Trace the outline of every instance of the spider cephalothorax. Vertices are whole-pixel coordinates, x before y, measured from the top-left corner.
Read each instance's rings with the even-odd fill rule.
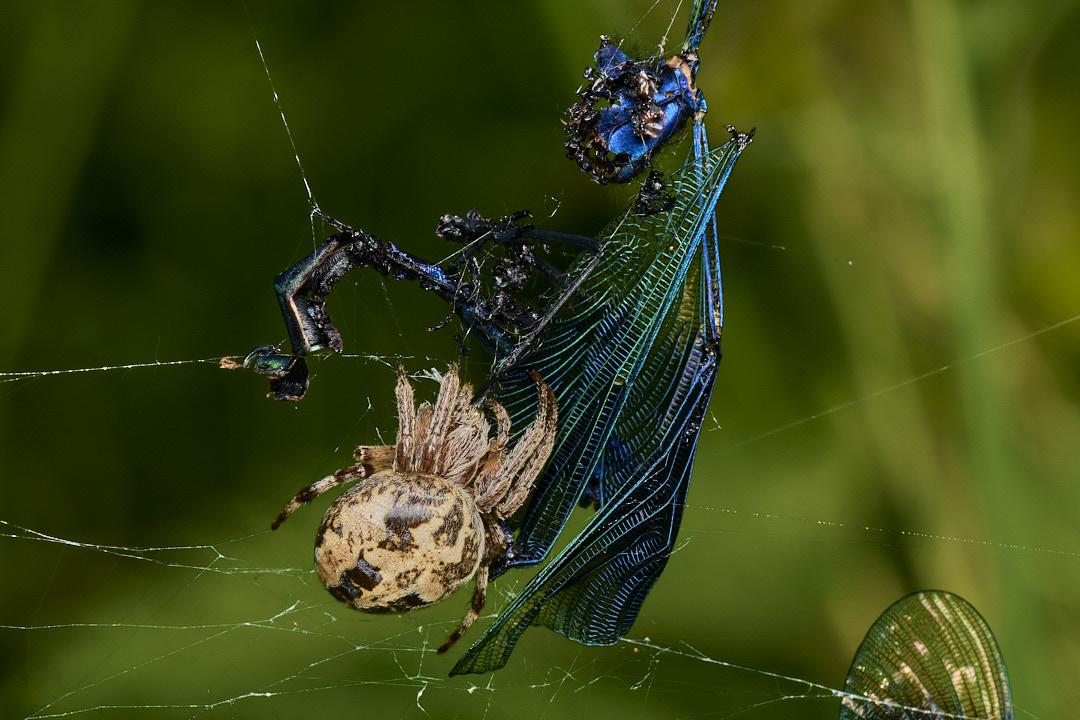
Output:
[[[400,612],[442,601],[476,575],[476,588],[468,614],[440,651],[448,649],[477,617],[484,604],[490,563],[507,549],[508,533],[504,520],[521,507],[553,448],[557,416],[554,393],[534,374],[540,392],[536,420],[509,449],[510,419],[505,409],[493,399],[486,404],[497,424],[495,438],[482,408],[473,403],[473,387],[461,383],[454,365],[443,378],[437,402],[415,406],[413,388],[401,368],[396,393],[400,421],[396,446],[360,446],[354,452],[356,463],[301,490],[271,525],[275,529],[300,506],[337,485],[363,479],[362,483],[346,492],[326,511],[315,546],[316,571],[329,591],[348,606],[372,612]]]

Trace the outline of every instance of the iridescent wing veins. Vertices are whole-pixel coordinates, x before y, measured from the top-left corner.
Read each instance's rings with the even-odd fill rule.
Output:
[[[1011,720],[1013,716],[1009,683],[1005,665],[993,633],[975,608],[958,596],[938,591],[926,591],[907,596],[887,609],[869,630],[857,652],[846,679],[840,720],[926,720],[930,718],[970,718]]]
[[[514,564],[533,564],[544,557],[587,486],[597,475],[598,462],[615,437],[620,449],[639,459],[636,463],[622,463],[615,477],[603,478],[608,492],[625,482],[643,458],[650,456],[659,444],[659,436],[674,419],[669,409],[676,405],[685,349],[703,322],[696,307],[690,316],[685,296],[698,288],[700,271],[688,280],[691,265],[700,261],[706,230],[712,227],[713,209],[743,144],[734,140],[673,174],[667,179],[677,199],[670,211],[644,217],[627,212],[602,233],[605,257],[575,296],[549,324],[541,348],[526,365],[538,371],[557,394],[560,410],[560,435],[549,467],[538,481],[515,550]],[[534,400],[526,374],[520,373],[509,384],[501,399],[515,415],[527,416]]]
[[[560,405],[560,437],[552,460],[536,487],[515,548],[519,565],[543,558],[591,481],[599,480],[600,510],[589,526],[537,575],[455,667],[453,673],[488,671],[504,665],[518,636],[530,624],[543,624],[585,644],[611,644],[628,631],[646,594],[662,570],[677,533],[702,415],[708,402],[719,357],[718,339],[712,330],[713,278],[701,274],[709,262],[715,204],[748,137],[738,136],[720,148],[694,160],[668,178],[676,200],[670,211],[642,217],[627,212],[604,232],[604,258],[572,300],[550,324],[539,352],[529,362],[556,391]],[[518,413],[530,402],[523,387],[511,379],[504,400]],[[619,461],[603,465],[604,477],[597,478],[602,457],[617,448]]]

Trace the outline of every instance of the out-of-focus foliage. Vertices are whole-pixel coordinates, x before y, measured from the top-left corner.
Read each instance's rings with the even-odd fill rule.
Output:
[[[1080,314],[1080,149],[1073,137],[1080,113],[1080,10],[1074,1],[722,0],[700,54],[710,129],[758,127],[719,205],[726,298],[724,356],[676,553],[630,637],[839,688],[859,640],[883,608],[914,589],[943,588],[969,599],[993,627],[1009,670],[1017,716],[1064,717],[1080,703],[1080,520],[1080,322],[1032,334]],[[305,192],[257,53],[258,36],[315,195],[326,212],[433,259],[450,252],[432,233],[439,214],[477,207],[489,216],[529,207],[550,228],[593,234],[627,201],[623,191],[593,185],[563,156],[561,119],[602,32],[629,38],[627,48],[648,53],[665,33],[677,5],[634,0],[408,3],[92,3],[7,2],[0,21],[0,372],[215,357],[285,339],[270,281],[314,246]],[[296,489],[342,464],[352,446],[394,433],[393,371],[376,362],[339,357],[317,364],[311,392],[299,407],[269,402],[262,379],[200,365],[0,383],[0,520],[81,543],[141,547],[221,543],[215,551],[155,559],[234,568],[224,574],[143,562],[94,549],[0,537],[0,626],[107,625],[0,631],[0,716],[64,713],[105,705],[181,706],[92,715],[190,717],[304,716],[357,711],[394,717],[431,716],[714,717],[753,705],[742,717],[837,717],[837,701],[773,699],[810,690],[647,647],[584,648],[542,629],[529,630],[509,666],[489,679],[445,679],[454,658],[430,654],[468,601],[397,618],[346,614],[306,573],[321,505],[273,535],[262,531]],[[447,310],[422,292],[362,272],[334,291],[334,316],[350,352],[431,357],[405,361],[413,369],[443,365],[457,353],[452,329],[429,334]],[[521,580],[509,575],[493,584],[495,608]],[[302,572],[242,574],[244,568],[302,568]],[[468,360],[477,379],[487,362],[477,351]]]

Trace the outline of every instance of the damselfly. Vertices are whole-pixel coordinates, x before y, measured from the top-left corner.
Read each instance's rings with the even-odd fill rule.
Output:
[[[274,378],[277,397],[301,396],[308,381],[302,356],[315,349],[341,350],[341,341],[325,309],[325,297],[339,278],[352,269],[369,266],[391,277],[414,280],[452,304],[464,324],[497,358],[488,388],[495,387],[515,423],[535,413],[534,371],[554,390],[560,411],[554,458],[538,480],[510,549],[491,566],[493,577],[512,567],[542,563],[577,504],[595,504],[598,515],[518,596],[451,672],[486,672],[504,665],[518,637],[529,624],[542,624],[585,644],[611,644],[627,632],[671,553],[681,517],[698,436],[720,358],[722,303],[714,209],[735,162],[752,137],[729,127],[732,139],[711,151],[702,121],[706,105],[696,85],[697,49],[712,17],[716,0],[695,1],[681,53],[669,58],[635,62],[604,38],[586,89],[572,112],[570,155],[598,181],[626,182],[642,170],[688,120],[693,119],[693,143],[688,163],[661,181],[651,175],[637,201],[594,239],[546,232],[524,223],[525,213],[491,222],[475,214],[443,218],[439,235],[465,242],[470,250],[487,241],[510,249],[504,275],[485,279],[466,254],[450,268],[429,264],[378,238],[322,216],[342,231],[277,279],[277,288],[295,356],[267,347],[254,350],[245,363]],[[516,277],[541,271],[559,287],[558,295],[535,308],[518,300]],[[533,254],[532,243],[565,242],[585,250],[564,275]]]

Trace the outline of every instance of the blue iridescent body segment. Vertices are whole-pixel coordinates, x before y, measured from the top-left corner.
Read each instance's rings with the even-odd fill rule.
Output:
[[[565,144],[571,158],[598,183],[627,182],[650,164],[652,157],[692,119],[699,121],[707,109],[704,98],[694,84],[699,63],[697,50],[714,13],[716,0],[696,0],[691,11],[691,18],[681,52],[667,59],[655,58],[639,61],[632,59],[607,37],[601,37],[601,46],[594,57],[596,64],[585,71],[587,83],[579,92],[579,102],[572,107],[566,129],[571,136]]]
[[[958,596],[943,591],[924,591],[907,596],[888,608],[869,630],[857,652],[845,681],[840,720],[932,720],[950,718],[968,718],[1012,720],[1013,714],[1008,676],[1002,656],[991,629],[975,608]]]

